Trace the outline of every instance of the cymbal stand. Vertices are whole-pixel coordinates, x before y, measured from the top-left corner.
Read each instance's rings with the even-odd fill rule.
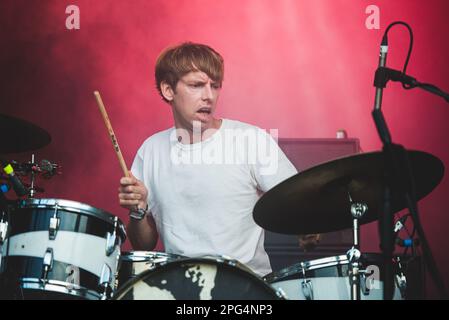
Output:
[[[353,247],[347,251],[346,255],[350,264],[350,274],[349,278],[351,290],[351,300],[360,300],[361,297],[360,292],[360,274],[364,272],[363,270],[360,270],[360,266],[359,260],[361,256],[360,247],[360,228],[359,219],[363,217],[368,210],[368,206],[364,203],[358,202],[353,202],[348,191],[349,200],[351,205],[350,208],[351,214],[353,218]]]

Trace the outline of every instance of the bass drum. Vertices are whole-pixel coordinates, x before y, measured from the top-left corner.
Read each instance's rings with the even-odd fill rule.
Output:
[[[161,265],[177,259],[186,258],[180,255],[166,253],[162,252],[152,251],[130,251],[121,253],[118,275],[117,279],[118,283],[117,287],[119,288],[123,286],[126,282],[133,279],[143,272],[148,270],[152,270]]]
[[[22,201],[10,212],[8,222],[8,235],[2,247],[3,255],[1,279],[2,286],[0,296],[5,299],[108,299],[115,290],[115,278],[120,256],[120,246],[125,240],[126,236],[124,227],[118,218],[107,212],[79,202],[59,199],[28,199]]]
[[[285,294],[287,299],[296,300],[351,300],[351,294],[349,277],[350,265],[346,255],[341,255],[302,262],[269,274],[264,277],[265,281],[269,283],[275,288],[282,289]],[[383,300],[383,280],[382,255],[372,253],[370,254],[363,254],[360,260],[362,265],[362,269],[368,271],[369,275],[361,276],[360,280],[361,300]],[[405,295],[405,276],[398,270],[396,270],[394,300],[403,300]]]
[[[273,288],[239,262],[221,257],[203,257],[201,258],[190,258],[175,260],[159,266],[152,270],[145,271],[133,280],[126,283],[122,288],[118,290],[114,298],[118,300],[230,300],[270,300],[283,298],[281,291]]]

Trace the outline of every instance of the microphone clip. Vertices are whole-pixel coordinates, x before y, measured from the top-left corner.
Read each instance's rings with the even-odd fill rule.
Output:
[[[375,73],[374,86],[381,89],[385,88],[388,81],[395,81],[400,82],[412,88],[419,86],[419,82],[414,78],[405,74],[400,71],[385,67],[378,67]]]

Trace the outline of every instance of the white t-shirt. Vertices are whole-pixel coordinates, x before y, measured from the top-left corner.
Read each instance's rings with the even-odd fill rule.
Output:
[[[223,119],[220,128],[209,138],[199,143],[183,144],[178,141],[174,127],[155,134],[147,139],[138,150],[131,169],[134,175],[146,185],[149,192],[148,203],[166,252],[192,257],[207,255],[223,255],[239,260],[261,276],[271,272],[270,262],[264,247],[264,230],[254,222],[252,213],[255,204],[262,194],[298,172],[278,146],[274,139],[262,129],[237,121]]]

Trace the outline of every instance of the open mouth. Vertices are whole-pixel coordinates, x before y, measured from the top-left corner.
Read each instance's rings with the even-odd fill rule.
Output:
[[[205,107],[201,108],[196,112],[199,113],[206,114],[210,114],[211,112],[211,108]]]

